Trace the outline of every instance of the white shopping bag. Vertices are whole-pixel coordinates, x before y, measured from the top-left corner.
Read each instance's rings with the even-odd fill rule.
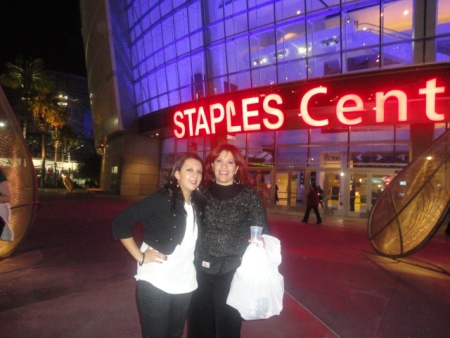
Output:
[[[253,243],[249,245],[243,257],[241,266],[237,269],[232,281],[230,291],[227,300],[227,304],[237,309],[244,320],[251,320],[266,319],[275,315],[279,315],[283,307],[284,281],[283,277],[278,271],[278,267],[281,262],[281,255],[280,242],[277,238],[267,235],[263,235],[265,243],[265,248],[259,245]]]

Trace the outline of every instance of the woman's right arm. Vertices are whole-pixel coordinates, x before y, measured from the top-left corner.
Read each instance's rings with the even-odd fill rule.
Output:
[[[132,230],[133,226],[137,224],[146,220],[150,219],[152,214],[157,210],[157,206],[155,202],[155,197],[152,195],[136,203],[129,206],[115,217],[112,222],[112,234],[114,239],[120,239],[132,237]]]
[[[120,239],[121,242],[133,257],[138,263],[142,262],[143,260],[143,254],[138,247],[133,237],[129,237],[129,238]]]
[[[151,196],[129,207],[118,215],[112,222],[113,238],[120,239],[121,242],[127,250],[137,262],[141,264],[153,262],[162,263],[160,262],[168,258],[156,250],[149,247],[143,254],[141,251],[132,235],[133,235],[131,229],[137,223],[150,218],[153,213],[158,209],[158,204],[154,201],[156,200],[155,196]]]

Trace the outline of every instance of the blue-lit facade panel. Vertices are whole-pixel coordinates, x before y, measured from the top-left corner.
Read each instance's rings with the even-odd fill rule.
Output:
[[[414,0],[388,1],[313,1],[201,0],[194,1],[171,0],[160,1],[128,0],[124,10],[116,6],[112,8],[127,14],[131,69],[138,117],[175,105],[204,97],[233,91],[346,73],[409,65],[425,61],[414,59],[414,44],[426,41],[433,47],[433,62],[450,61],[450,30],[449,13],[444,0],[438,1],[434,33],[415,40],[413,18]]]

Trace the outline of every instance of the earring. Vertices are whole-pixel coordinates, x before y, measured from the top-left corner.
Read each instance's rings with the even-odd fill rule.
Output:
[[[215,176],[213,176],[212,181],[213,182],[217,181],[216,180]]]
[[[240,179],[235,176],[234,177],[233,182],[236,184],[240,184],[241,183]]]

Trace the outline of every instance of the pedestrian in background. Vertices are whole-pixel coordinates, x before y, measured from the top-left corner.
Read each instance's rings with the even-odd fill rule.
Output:
[[[207,202],[205,207],[201,239],[199,241],[196,260],[198,288],[193,294],[189,319],[189,338],[209,338],[218,337],[235,338],[240,337],[242,319],[238,310],[226,304],[232,280],[236,270],[240,266],[242,257],[249,243],[250,226],[263,226],[263,233],[269,233],[269,226],[264,206],[257,192],[249,186],[250,182],[247,169],[248,165],[237,147],[229,144],[223,144],[212,150],[205,161],[205,195]]]
[[[324,196],[325,192],[324,191],[321,187],[322,186],[318,185],[317,188],[319,200],[319,204],[320,204],[323,209],[324,207]]]
[[[306,200],[306,204],[307,206],[305,214],[302,220],[303,223],[308,223],[309,215],[311,211],[312,210],[313,210],[316,216],[316,224],[322,224],[322,220],[318,209],[319,201],[320,203],[319,198],[318,191],[316,186],[313,182],[310,187],[310,190],[307,195]]]
[[[262,172],[258,170],[255,174],[254,179],[253,186],[256,191],[257,191],[262,201],[265,208],[267,208],[269,203],[270,197],[270,191],[266,184],[264,176]]]
[[[125,247],[137,262],[137,299],[143,333],[143,337],[182,337],[192,293],[197,288],[196,273],[194,265],[194,252],[199,230],[199,226],[204,198],[202,194],[198,189],[203,177],[203,166],[202,161],[196,154],[188,153],[181,156],[175,163],[162,189],[123,211],[114,219],[112,225],[113,237],[120,240]],[[141,222],[143,226],[143,242],[140,249],[132,235],[132,227]]]
[[[350,195],[350,211],[355,211],[355,206],[356,190],[355,185],[353,185],[351,186]]]

